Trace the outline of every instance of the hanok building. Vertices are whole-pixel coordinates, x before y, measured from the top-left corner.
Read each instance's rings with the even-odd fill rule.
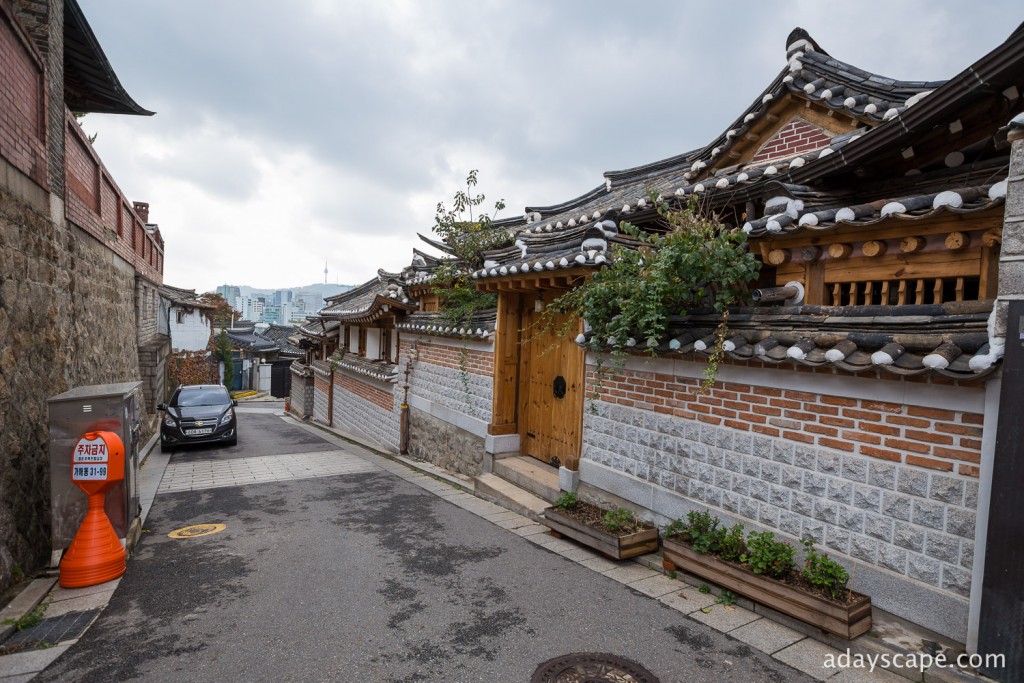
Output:
[[[583,494],[627,501],[660,521],[710,507],[727,519],[797,539],[808,536],[855,568],[856,589],[871,595],[875,605],[963,642],[977,642],[985,556],[989,482],[992,476],[1004,335],[993,302],[1020,295],[1019,283],[1000,282],[1000,256],[1010,158],[1005,122],[1022,109],[1024,30],[1017,29],[1004,44],[946,82],[902,81],[869,73],[834,59],[799,28],[787,41],[786,67],[718,137],[699,149],[637,168],[608,173],[598,188],[557,206],[529,208],[515,246],[487,254],[488,265],[474,274],[480,289],[499,293],[490,433],[517,440],[520,454],[577,471]],[[598,380],[598,353],[585,350],[582,320],[577,341],[537,328],[545,305],[609,260],[613,244],[630,245],[617,227],[621,220],[658,230],[649,190],[683,205],[694,196],[728,226],[745,230],[763,263],[756,306],[730,312],[726,356],[710,394],[696,391],[720,316],[694,315],[676,320],[651,357],[636,356]],[[596,388],[598,395],[585,411],[585,395]]]
[[[996,457],[996,439],[1013,449],[999,412],[1007,333],[1006,300],[1024,297],[1020,198],[1007,191],[1024,184],[1024,140],[1011,158],[1021,167],[1012,172],[1007,120],[1023,109],[1024,29],[949,81],[902,81],[869,73],[834,59],[799,28],[788,38],[783,70],[718,137],[698,149],[633,169],[606,173],[598,188],[554,206],[528,208],[524,224],[502,226],[516,234],[513,246],[485,254],[485,266],[473,274],[479,290],[498,293],[497,312],[467,326],[448,323],[430,289],[431,258],[418,252],[403,277],[420,310],[396,317],[398,360],[413,418],[425,438],[421,456],[477,477],[477,491],[497,497],[496,475],[552,499],[561,487],[578,487],[582,496],[632,506],[660,523],[708,507],[721,517],[791,539],[812,538],[854,571],[855,589],[871,595],[874,605],[978,649],[986,629],[1021,616],[1006,570],[1021,566],[991,534],[1011,529],[1019,503],[994,500],[998,472],[1012,474],[1013,458]],[[745,230],[764,268],[752,288],[756,305],[730,311],[724,361],[708,394],[697,391],[721,316],[696,314],[673,320],[667,336],[615,368],[581,321],[556,317],[546,326],[545,307],[635,242],[618,229],[624,219],[646,230],[662,230],[650,192],[680,205],[696,201],[730,228]],[[318,333],[327,344],[331,333],[321,320]],[[338,390],[324,378],[322,391]]]

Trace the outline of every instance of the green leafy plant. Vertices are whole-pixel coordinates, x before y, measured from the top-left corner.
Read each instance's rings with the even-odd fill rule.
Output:
[[[22,615],[17,619],[5,619],[3,623],[7,625],[13,625],[16,631],[22,631],[37,625],[43,620],[43,616],[49,604],[48,599]]]
[[[810,538],[803,538],[802,543],[806,553],[805,565],[801,573],[804,579],[813,585],[822,589],[831,597],[836,599],[840,598],[847,585],[849,578],[848,572],[841,564],[830,558],[827,553],[822,554],[817,552],[814,547],[814,541]]]
[[[674,580],[678,578],[678,572],[674,570],[670,570],[666,572],[667,579],[668,578]]]
[[[563,510],[568,510],[574,508],[578,502],[578,497],[575,492],[563,491],[555,501],[555,506]]]
[[[719,596],[715,600],[716,604],[720,604],[724,606],[733,606],[737,601],[737,596],[729,590],[723,589]]]
[[[744,529],[743,525],[738,523],[726,530],[721,530],[721,534],[718,542],[718,554],[721,559],[728,561],[738,562],[747,549],[744,537]]]
[[[703,583],[699,586],[698,591],[702,594],[711,594],[711,589],[709,585],[705,583]]]
[[[747,298],[747,283],[756,278],[761,262],[748,250],[743,230],[727,228],[713,216],[702,214],[694,201],[682,208],[673,208],[654,191],[648,191],[661,219],[656,230],[645,231],[625,221],[618,226],[629,243],[625,245],[611,244],[607,266],[598,271],[586,282],[564,294],[549,305],[547,324],[553,324],[555,314],[573,312],[584,318],[592,328],[591,347],[608,351],[621,362],[632,347],[653,353],[668,333],[669,319],[673,316],[685,316],[694,311],[713,311],[723,314],[723,321],[716,331],[717,342],[705,373],[704,388],[711,386],[726,336],[728,308]]]
[[[746,542],[748,550],[740,556],[741,561],[747,565],[756,574],[761,574],[780,579],[785,577],[794,569],[794,561],[795,549],[791,543],[775,540],[774,533],[751,531]]]
[[[606,512],[604,516],[604,524],[607,530],[613,533],[636,526],[638,523],[634,512],[625,508],[619,507]]]
[[[450,258],[443,260],[433,273],[433,292],[439,295],[441,310],[446,320],[453,325],[466,324],[476,313],[497,307],[497,294],[476,291],[470,274],[484,266],[483,252],[512,244],[512,236],[507,230],[496,228],[490,215],[478,210],[485,201],[485,194],[475,193],[478,170],[471,170],[466,179],[466,189],[455,192],[451,207],[442,202],[437,204],[433,232],[440,237],[450,251]],[[498,200],[494,205],[495,216],[505,207],[504,200]]]

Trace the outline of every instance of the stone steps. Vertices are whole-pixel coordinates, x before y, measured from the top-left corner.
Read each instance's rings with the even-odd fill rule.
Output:
[[[554,502],[560,494],[559,475],[557,469],[528,456],[512,456],[494,460],[493,474],[538,497],[545,500],[550,504]]]
[[[549,506],[548,502],[492,473],[478,475],[474,481],[474,495],[487,500],[539,522],[542,511]]]

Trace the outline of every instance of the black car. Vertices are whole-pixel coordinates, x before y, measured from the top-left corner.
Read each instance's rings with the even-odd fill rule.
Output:
[[[238,402],[232,399],[224,385],[189,385],[177,387],[168,404],[157,405],[159,410],[166,411],[161,426],[161,452],[167,452],[175,446],[203,443],[222,443],[231,447],[237,443],[237,425],[234,407]]]

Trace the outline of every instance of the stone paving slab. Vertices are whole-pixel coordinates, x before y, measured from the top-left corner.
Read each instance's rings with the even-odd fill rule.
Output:
[[[604,576],[611,578],[621,583],[629,584],[658,576],[656,572],[640,565],[633,563],[626,566],[622,566],[603,572]]]
[[[773,657],[819,680],[827,680],[839,672],[835,669],[825,669],[825,661],[828,654],[836,655],[839,651],[810,638],[806,638],[794,644],[775,653]]]
[[[602,556],[595,556],[591,558],[583,560],[578,560],[576,561],[588,568],[601,573],[617,568],[621,566],[618,562],[614,561]]]
[[[831,683],[907,683],[908,679],[883,669],[875,669],[873,672],[868,669],[855,669],[851,668],[840,671],[838,674],[827,679]]]
[[[678,592],[681,585],[679,581],[667,577],[661,574],[629,584],[631,588],[655,598],[674,592]]]
[[[700,608],[689,614],[690,617],[720,631],[728,633],[746,624],[763,618],[755,613],[735,606],[729,607],[718,604],[713,604],[704,608]],[[710,610],[705,613],[705,609]]]
[[[805,638],[805,635],[787,627],[765,618],[762,618],[731,631],[730,635],[768,654],[772,654]]]
[[[716,596],[709,594],[700,593],[697,589],[684,587],[681,590],[659,597],[659,601],[663,602],[687,614],[715,605]]]
[[[29,678],[43,669],[56,659],[73,644],[73,640],[50,648],[6,655],[0,658],[0,673],[4,676],[16,676],[30,674]]]
[[[104,607],[109,601],[114,592],[114,588],[110,588],[104,591],[53,602],[47,608],[44,616],[48,618],[62,615],[70,612],[91,610]]]
[[[203,490],[207,489],[261,483],[380,471],[379,467],[356,455],[340,450],[231,459],[230,461],[199,461],[168,464],[157,493]]]

